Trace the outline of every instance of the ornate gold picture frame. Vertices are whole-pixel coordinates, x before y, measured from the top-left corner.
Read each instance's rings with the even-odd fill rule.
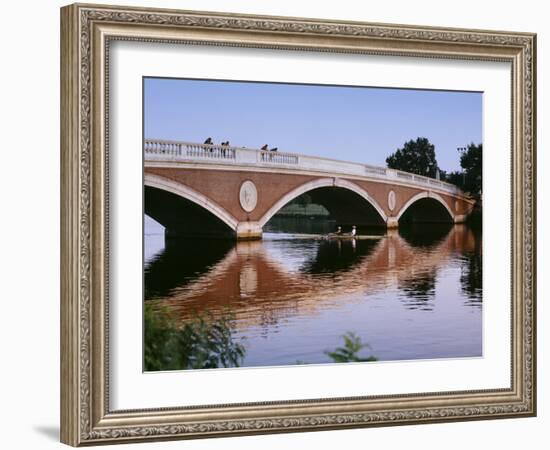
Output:
[[[316,430],[514,417],[528,417],[536,414],[536,312],[535,305],[536,267],[535,155],[536,141],[535,93],[536,85],[536,35],[528,33],[441,28],[218,13],[74,4],[61,9],[61,404],[61,441],[72,446],[129,442]],[[511,149],[501,149],[511,155],[511,268],[510,328],[509,386],[482,389],[398,393],[391,395],[362,395],[346,397],[244,401],[227,404],[189,405],[135,409],[115,409],[111,406],[109,303],[111,245],[109,241],[110,132],[109,111],[110,86],[109,73],[111,44],[126,41],[172,45],[196,45],[303,52],[366,55],[464,61],[473,64],[480,61],[506,62],[511,66]]]

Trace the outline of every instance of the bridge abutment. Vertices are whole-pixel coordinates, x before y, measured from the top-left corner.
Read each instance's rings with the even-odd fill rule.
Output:
[[[263,230],[259,223],[260,222],[256,222],[247,221],[245,222],[238,222],[236,230],[236,236],[237,240],[257,240],[262,239]]]
[[[390,229],[394,229],[398,228],[399,224],[398,219],[397,217],[388,217],[386,223],[387,228]]]

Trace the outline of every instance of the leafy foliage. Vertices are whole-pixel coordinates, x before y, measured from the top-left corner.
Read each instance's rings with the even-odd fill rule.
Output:
[[[482,190],[482,144],[475,145],[475,144],[471,142],[465,150],[461,150],[460,164],[464,172],[464,190],[476,196],[480,194]]]
[[[465,176],[463,172],[459,171],[452,171],[454,172],[447,173],[442,179],[447,182],[453,184],[463,190],[464,190],[464,182]]]
[[[285,205],[277,214],[277,216],[292,216],[297,217],[306,216],[327,217],[330,213],[323,205],[314,203],[310,194],[306,193],[297,197]]]
[[[411,140],[405,143],[402,149],[398,149],[395,153],[391,154],[386,160],[387,166],[392,169],[400,170],[416,174],[435,178],[438,170],[438,166],[435,154],[435,149],[434,145],[430,143],[428,139],[423,137],[418,137],[415,141]]]
[[[144,362],[145,370],[152,371],[164,370],[169,364],[169,357],[166,350],[166,345],[170,340],[174,332],[174,329],[168,320],[167,315],[162,313],[158,314],[152,310],[151,306],[146,303],[144,307]]]
[[[459,148],[459,152],[461,153],[460,160],[462,171],[456,171],[448,173],[443,179],[448,182],[455,185],[464,191],[469,192],[472,196],[477,198],[480,196],[482,189],[482,144],[477,144],[471,143],[465,148]]]
[[[291,204],[296,204],[301,206],[306,207],[312,203],[312,199],[310,194],[305,193],[292,200]]]
[[[344,347],[338,347],[332,352],[325,352],[335,363],[352,362],[366,362],[377,361],[377,357],[371,356],[362,359],[358,354],[363,348],[369,347],[369,345],[362,342],[359,336],[352,332],[348,332],[343,336],[344,340]]]
[[[180,327],[176,327],[167,317],[165,312],[154,311],[150,305],[146,304],[144,316],[145,338],[145,350],[144,354],[145,370],[149,371],[168,370],[197,369],[225,367],[239,367],[245,355],[245,349],[242,344],[234,342],[233,338],[234,322],[232,316],[224,316],[215,320],[211,314],[196,315],[193,321],[187,323]]]

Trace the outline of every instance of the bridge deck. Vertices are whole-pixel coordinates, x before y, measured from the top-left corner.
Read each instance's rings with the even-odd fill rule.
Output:
[[[190,142],[146,139],[144,143],[144,152],[145,162],[188,162],[274,169],[274,168],[311,171],[372,178],[394,184],[402,184],[427,189],[439,190],[465,199],[465,194],[454,185],[435,179],[392,169],[365,164],[311,156],[294,153],[268,151],[242,147],[203,144]]]

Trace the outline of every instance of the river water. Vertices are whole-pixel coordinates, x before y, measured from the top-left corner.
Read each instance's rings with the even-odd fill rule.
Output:
[[[210,312],[214,317],[232,313],[235,325],[234,338],[246,348],[243,366],[271,366],[301,363],[319,363],[334,362],[326,353],[343,346],[343,334],[352,332],[368,345],[359,352],[361,357],[373,356],[380,360],[398,360],[473,357],[482,356],[482,309],[481,234],[465,225],[446,227],[424,226],[390,232],[364,240],[330,241],[300,237],[294,233],[323,233],[334,227],[329,221],[277,218],[269,223],[262,241],[240,242],[193,240],[165,241],[162,232],[145,230],[145,301],[168,312],[176,323],[183,324],[197,313]]]

